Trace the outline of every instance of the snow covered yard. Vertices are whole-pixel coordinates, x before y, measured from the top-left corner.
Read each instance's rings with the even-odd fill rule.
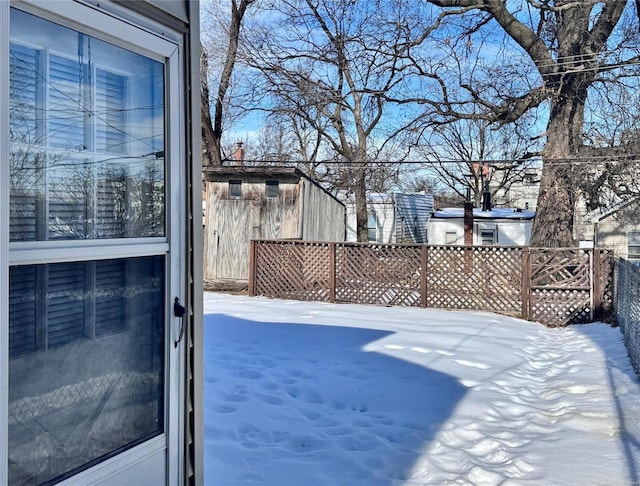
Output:
[[[640,482],[640,383],[632,370],[619,330],[600,323],[553,330],[534,323],[487,313],[299,302],[210,293],[205,293],[205,478],[207,486],[265,485],[270,486],[373,486],[538,484],[553,485],[631,485]]]

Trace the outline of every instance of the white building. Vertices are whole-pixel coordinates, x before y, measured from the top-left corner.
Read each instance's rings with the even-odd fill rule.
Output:
[[[199,2],[183,0],[18,0],[1,0],[0,9],[0,335],[0,485],[67,484],[101,486],[202,484],[202,267],[199,22]]]
[[[505,208],[494,208],[490,211],[483,211],[477,207],[473,209],[473,245],[527,246],[530,240],[532,224],[535,212],[523,211]],[[435,212],[427,224],[427,231],[428,243],[434,245],[464,245],[464,208],[446,208]]]
[[[369,242],[388,243],[426,243],[426,226],[434,207],[434,200],[432,195],[421,193],[396,193],[390,194],[374,193],[367,195],[368,225]],[[346,241],[357,241],[355,203],[347,200],[347,234]]]

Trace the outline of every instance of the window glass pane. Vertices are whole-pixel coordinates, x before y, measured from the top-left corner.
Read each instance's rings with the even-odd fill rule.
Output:
[[[367,222],[368,230],[368,241],[377,241],[377,230],[378,222],[377,217],[375,213],[369,213]]]
[[[229,193],[229,197],[238,197],[238,198],[242,196],[242,190],[241,181],[237,180],[230,180],[229,183],[228,191]]]
[[[147,237],[164,235],[165,194],[164,131],[164,69],[162,63],[12,8],[11,13],[10,76],[10,166],[11,174],[10,235],[12,241],[64,239]]]
[[[101,459],[163,432],[164,272],[164,256],[12,267],[10,271],[9,408],[9,484],[37,484],[62,478],[89,466]]]
[[[279,181],[266,181],[266,197],[269,198],[275,198],[279,197]]]

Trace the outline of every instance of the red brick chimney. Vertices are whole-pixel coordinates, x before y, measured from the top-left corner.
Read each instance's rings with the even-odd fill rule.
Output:
[[[234,152],[234,156],[235,164],[236,166],[240,166],[244,165],[244,162],[245,150],[243,146],[243,142],[237,142],[235,151]]]

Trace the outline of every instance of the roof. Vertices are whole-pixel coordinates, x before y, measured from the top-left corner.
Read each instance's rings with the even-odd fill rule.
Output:
[[[530,220],[534,218],[536,212],[528,211],[524,211],[513,208],[494,208],[489,211],[482,211],[481,208],[473,208],[473,215],[474,219],[490,219],[513,220]],[[464,208],[444,208],[434,212],[432,217],[437,219],[464,218]]]

